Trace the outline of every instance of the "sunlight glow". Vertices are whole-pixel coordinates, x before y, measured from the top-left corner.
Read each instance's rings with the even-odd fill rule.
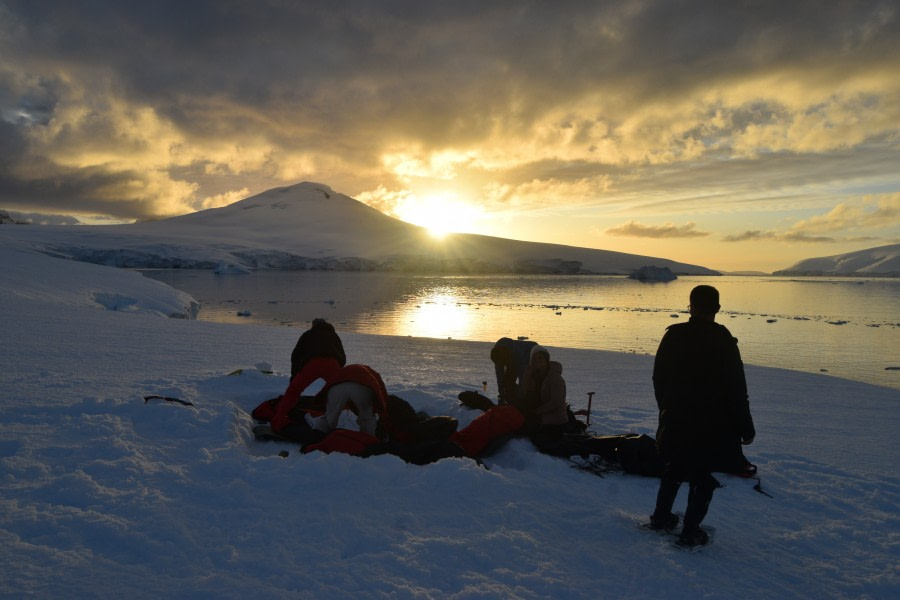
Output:
[[[460,306],[458,297],[452,294],[440,293],[435,293],[423,298],[419,298],[416,302],[405,309],[405,313],[401,321],[404,325],[405,330],[402,335],[409,335],[417,337],[467,339],[471,336],[472,318],[470,306]]]
[[[440,238],[450,233],[472,232],[475,228],[475,223],[483,217],[483,210],[475,205],[459,200],[455,194],[448,192],[443,192],[422,197],[412,195],[402,200],[394,210],[395,214],[404,221],[426,228],[433,237]]]

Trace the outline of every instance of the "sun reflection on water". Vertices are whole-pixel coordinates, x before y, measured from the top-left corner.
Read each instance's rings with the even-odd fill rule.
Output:
[[[442,293],[432,293],[420,298],[399,310],[398,325],[403,329],[402,334],[417,337],[448,338],[465,338],[469,336],[472,329],[472,307],[462,303],[460,298],[452,294]]]

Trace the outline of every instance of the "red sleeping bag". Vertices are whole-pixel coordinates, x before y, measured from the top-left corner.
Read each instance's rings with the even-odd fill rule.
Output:
[[[303,447],[303,453],[308,453],[316,450],[327,453],[335,452],[339,452],[356,456],[362,456],[366,455],[369,447],[380,443],[379,439],[373,436],[357,431],[342,429],[335,429],[329,433],[320,441],[316,443],[307,445]]]
[[[525,424],[525,418],[519,410],[511,405],[500,405],[489,410],[475,419],[468,426],[452,435],[449,439],[461,447],[468,457],[475,458],[481,454],[491,441],[499,437],[519,430]]]

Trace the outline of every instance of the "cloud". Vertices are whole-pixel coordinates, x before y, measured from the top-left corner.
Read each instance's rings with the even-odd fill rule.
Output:
[[[408,192],[389,191],[383,186],[379,186],[376,190],[368,191],[358,195],[356,199],[369,205],[388,215],[396,216],[396,208],[409,199],[412,195]]]
[[[816,215],[797,221],[785,230],[747,230],[740,233],[723,236],[722,241],[729,242],[764,241],[810,243],[848,243],[886,241],[890,243],[896,240],[898,227],[900,227],[900,193],[869,195],[841,202],[823,214]]]
[[[723,236],[723,241],[730,242],[758,241],[763,240],[774,240],[779,239],[779,235],[773,232],[766,232],[758,230],[748,230],[744,232],[737,234]]]
[[[710,233],[697,230],[695,222],[689,222],[681,226],[677,226],[671,223],[667,223],[663,225],[644,225],[634,221],[630,221],[625,224],[610,228],[604,232],[609,235],[618,236],[653,238],[682,238],[705,237]]]
[[[220,207],[227,206],[250,196],[249,189],[243,187],[242,189],[229,191],[221,194],[212,195],[203,199],[200,205],[202,209],[218,208]]]
[[[849,236],[851,237],[815,236],[800,232],[767,232],[756,230],[749,230],[740,234],[723,236],[722,240],[726,242],[765,241],[812,243],[822,243],[833,244],[840,243],[873,242],[883,239],[873,236]]]
[[[62,0],[37,3],[7,0],[0,8],[0,199],[24,209],[79,210],[141,220],[204,208],[240,194],[303,180],[322,181],[341,191],[374,202],[451,186],[474,198],[493,199],[496,209],[547,210],[564,201],[587,206],[655,206],[656,214],[693,211],[702,197],[711,211],[808,193],[813,186],[835,186],[865,170],[895,186],[900,114],[900,17],[892,5],[873,0],[852,3],[760,2],[755,4],[650,1],[540,3],[311,1],[301,3],[212,1],[135,3],[102,0],[78,7]]]
[[[815,232],[829,232],[847,229],[874,229],[900,226],[900,192],[874,197],[870,196],[853,203],[842,203],[837,205],[826,214],[799,221],[792,226],[791,230],[798,233]]]
[[[726,242],[765,241],[808,243],[819,244],[823,243],[828,244],[855,242],[867,242],[879,240],[880,238],[869,236],[836,237],[832,236],[817,236],[795,231],[781,232],[768,232],[757,230],[749,230],[739,234],[723,236],[722,240]]]
[[[834,237],[826,236],[813,236],[800,232],[788,232],[778,236],[779,240],[791,242],[814,243],[833,243],[837,241]]]

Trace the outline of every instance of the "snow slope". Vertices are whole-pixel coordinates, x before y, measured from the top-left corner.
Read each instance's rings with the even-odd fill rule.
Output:
[[[812,258],[801,261],[786,269],[774,272],[773,275],[805,276],[809,275],[818,276],[822,275],[843,276],[861,275],[866,276],[883,276],[900,277],[900,243],[843,254],[825,257]]]
[[[3,226],[0,235],[22,240],[47,253],[110,266],[157,268],[212,268],[224,262],[253,268],[361,270],[387,270],[444,272],[604,273],[625,274],[646,265],[667,267],[675,273],[718,274],[710,269],[659,258],[568,246],[518,241],[470,234],[453,234],[440,241],[429,236],[423,228],[389,217],[322,184],[308,182],[282,188],[276,188],[227,206],[155,222],[110,226]]]
[[[895,598],[899,589],[900,481],[897,474],[898,391],[819,375],[747,366],[747,375],[759,437],[746,453],[759,467],[764,495],[753,491],[754,481],[723,476],[706,522],[718,528],[716,544],[700,553],[684,553],[633,526],[653,508],[656,480],[613,473],[602,478],[570,467],[567,461],[538,454],[526,440],[513,441],[481,467],[471,460],[449,459],[427,466],[411,466],[392,456],[300,455],[291,444],[254,442],[247,411],[286,388],[290,354],[298,329],[226,325],[160,316],[185,303],[182,293],[160,288],[121,270],[55,259],[0,244],[0,310],[4,316],[0,421],[0,598],[436,598],[756,598]],[[493,381],[488,344],[445,340],[344,335],[349,360],[373,365],[392,391],[428,413],[454,415],[464,427],[477,413],[459,408],[456,393]],[[650,382],[652,357],[551,347],[553,358],[562,361],[572,404],[583,408],[589,391],[595,391],[592,420],[598,433],[654,432],[656,417]],[[90,299],[96,291],[134,299],[131,311],[106,310]],[[194,407],[141,399],[150,393],[192,401]],[[274,365],[275,375],[266,375],[252,367],[262,360]]]

